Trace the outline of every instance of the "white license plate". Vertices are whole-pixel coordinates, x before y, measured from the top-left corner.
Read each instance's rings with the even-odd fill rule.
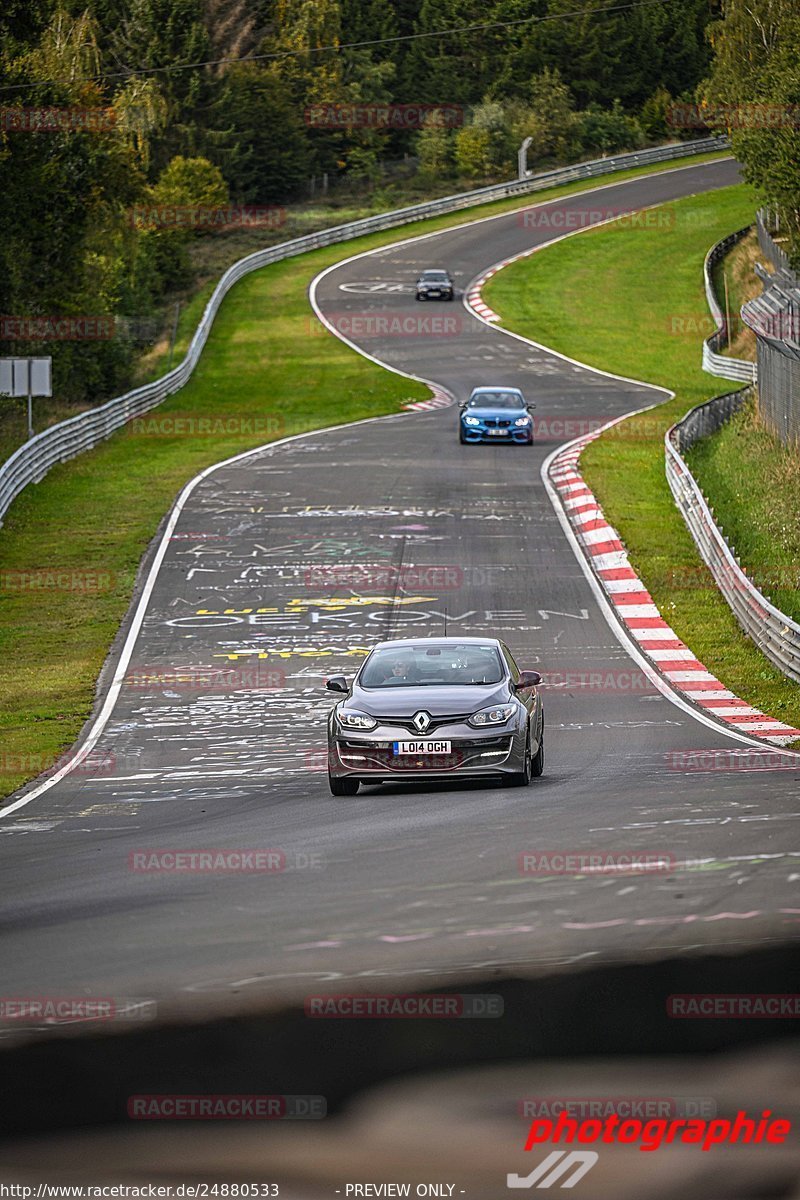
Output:
[[[393,751],[395,755],[410,754],[418,755],[423,754],[451,754],[451,741],[425,741],[399,741],[393,743]]]
[[[506,429],[490,429],[488,431],[491,436],[507,436],[508,432]]]

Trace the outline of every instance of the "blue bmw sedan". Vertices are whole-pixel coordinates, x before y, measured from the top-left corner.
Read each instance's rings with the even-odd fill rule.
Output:
[[[478,387],[473,390],[469,398],[460,405],[459,427],[461,443],[506,442],[529,445],[533,444],[533,422],[530,412],[536,405],[527,402],[520,389],[509,387]]]

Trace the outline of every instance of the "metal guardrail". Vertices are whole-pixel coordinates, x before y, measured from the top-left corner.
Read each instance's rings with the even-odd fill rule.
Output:
[[[757,378],[757,363],[723,355],[718,352],[723,341],[728,335],[727,320],[717,299],[713,283],[713,267],[729,252],[727,251],[749,232],[749,226],[729,235],[711,247],[704,261],[704,275],[706,299],[717,329],[703,343],[702,366],[705,371],[716,376],[743,382],[754,383]]]
[[[11,503],[28,484],[40,481],[51,467],[99,444],[131,419],[150,410],[187,383],[198,361],[218,310],[227,292],[244,276],[264,266],[312,250],[445,213],[450,213],[501,198],[533,193],[558,184],[596,178],[623,170],[728,148],[726,136],[669,145],[568,166],[529,177],[429,201],[339,225],[258,251],[236,262],[222,275],[207,305],[185,357],[178,366],[158,380],[51,427],[34,436],[0,466],[0,524]]]
[[[771,263],[776,271],[791,271],[790,261],[786,253],[777,243],[770,232],[771,228],[777,228],[777,214],[772,213],[769,209],[763,208],[758,210],[756,217],[756,224],[759,246],[762,252]]]
[[[715,398],[695,408],[668,430],[665,438],[667,479],[677,505],[698,548],[716,583],[743,630],[769,659],[791,679],[800,682],[800,625],[776,608],[758,589],[742,568],[715,521],[707,503],[682,455],[698,439],[716,431],[756,392],[752,386]]]
[[[742,305],[742,319],[756,333],[757,347],[760,415],[767,428],[786,445],[800,446],[800,279],[793,269],[786,253],[773,238],[771,228],[777,228],[778,217],[765,208],[757,213],[756,223],[760,249],[773,268],[773,274],[757,267],[757,272],[763,283],[763,293]]]

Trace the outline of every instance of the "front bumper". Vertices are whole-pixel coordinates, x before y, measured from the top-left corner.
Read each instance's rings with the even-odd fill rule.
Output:
[[[533,432],[532,425],[520,427],[511,426],[504,429],[499,429],[482,424],[478,426],[470,426],[461,421],[461,432],[465,441],[473,443],[496,443],[533,444]]]
[[[407,729],[385,725],[367,734],[345,732],[339,729],[329,731],[328,767],[331,777],[355,777],[366,783],[408,779],[443,779],[456,777],[471,778],[511,775],[521,772],[524,766],[525,730],[518,727],[513,719],[505,726],[482,733],[464,725],[439,727],[429,741],[448,740],[451,745],[451,753],[444,754],[395,755],[392,750],[392,742],[412,740],[413,735]]]

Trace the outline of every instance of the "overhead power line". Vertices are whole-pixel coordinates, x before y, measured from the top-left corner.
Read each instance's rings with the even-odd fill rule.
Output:
[[[82,82],[99,81],[138,76],[164,74],[201,68],[264,61],[273,61],[291,57],[387,45],[434,38],[445,38],[453,35],[537,24],[586,16],[601,17],[615,13],[648,7],[664,7],[673,0],[633,0],[629,3],[617,4],[602,8],[587,7],[566,12],[520,18],[506,21],[487,22],[453,27],[444,30],[426,31],[384,38],[282,51],[237,58],[226,58],[203,60],[191,63],[127,69],[115,72],[102,72],[88,77]],[[16,84],[0,85],[0,93],[16,91],[42,86],[75,83],[74,79],[59,79],[39,80]]]

